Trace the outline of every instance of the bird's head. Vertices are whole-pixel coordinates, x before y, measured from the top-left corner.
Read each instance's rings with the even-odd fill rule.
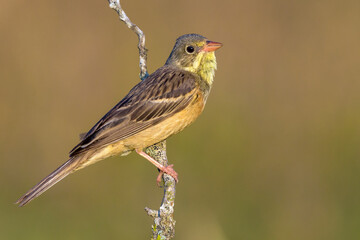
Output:
[[[184,70],[192,72],[198,75],[210,85],[212,84],[215,73],[216,67],[217,67],[215,53],[213,52],[222,46],[221,43],[210,41],[204,37],[200,35],[196,34],[187,34],[182,36],[177,39],[174,47],[168,59],[167,60],[166,65],[170,65],[178,67]]]

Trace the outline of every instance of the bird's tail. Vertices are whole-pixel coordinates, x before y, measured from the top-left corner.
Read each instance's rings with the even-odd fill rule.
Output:
[[[40,195],[58,182],[60,181],[68,175],[78,169],[78,167],[80,163],[81,157],[73,157],[75,158],[71,158],[46,177],[31,189],[16,202],[19,206],[23,206],[25,205],[32,200]]]

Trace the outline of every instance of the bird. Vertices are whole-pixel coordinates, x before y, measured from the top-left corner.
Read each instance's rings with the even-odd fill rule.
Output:
[[[212,87],[217,66],[215,51],[221,47],[223,43],[211,41],[198,34],[186,34],[177,38],[174,46],[165,64],[132,88],[126,96],[109,111],[86,133],[81,138],[79,143],[69,152],[69,159],[17,200],[18,206],[24,206],[70,174],[74,172],[111,156],[118,155],[124,156],[134,151],[148,160],[158,168],[161,174],[166,173],[172,176],[177,182],[179,177],[172,165],[164,166],[145,153],[143,149],[156,143],[160,142],[181,131],[195,121],[202,112]]]

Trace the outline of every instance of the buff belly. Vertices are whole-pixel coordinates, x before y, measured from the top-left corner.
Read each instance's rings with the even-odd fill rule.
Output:
[[[189,106],[180,112],[177,113],[165,120],[157,124],[134,135],[104,147],[102,149],[98,149],[92,153],[87,153],[87,156],[84,156],[84,161],[81,165],[77,170],[85,167],[92,164],[104,159],[115,155],[119,155],[124,156],[128,154],[132,151],[136,149],[142,149],[152,145],[166,139],[171,136],[181,131],[195,121],[198,116],[200,115],[204,108],[204,102],[202,98],[198,99]]]

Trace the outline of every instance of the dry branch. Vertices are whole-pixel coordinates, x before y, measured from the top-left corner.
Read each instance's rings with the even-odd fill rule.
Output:
[[[166,174],[163,174],[164,188],[164,195],[159,210],[153,210],[146,207],[145,210],[149,216],[150,216],[154,219],[154,223],[152,226],[152,239],[157,240],[159,239],[164,240],[172,239],[175,235],[175,221],[173,218],[175,199],[175,180],[170,176]],[[146,63],[147,59],[147,50],[145,47],[145,36],[141,29],[136,24],[132,23],[121,6],[119,0],[109,0],[109,7],[113,9],[118,13],[120,20],[124,22],[128,27],[137,34],[139,41],[138,45],[140,61],[139,60],[140,72],[140,79],[144,80],[148,75]],[[168,162],[166,154],[166,140],[145,148],[145,152],[156,160],[162,165],[167,166]]]

